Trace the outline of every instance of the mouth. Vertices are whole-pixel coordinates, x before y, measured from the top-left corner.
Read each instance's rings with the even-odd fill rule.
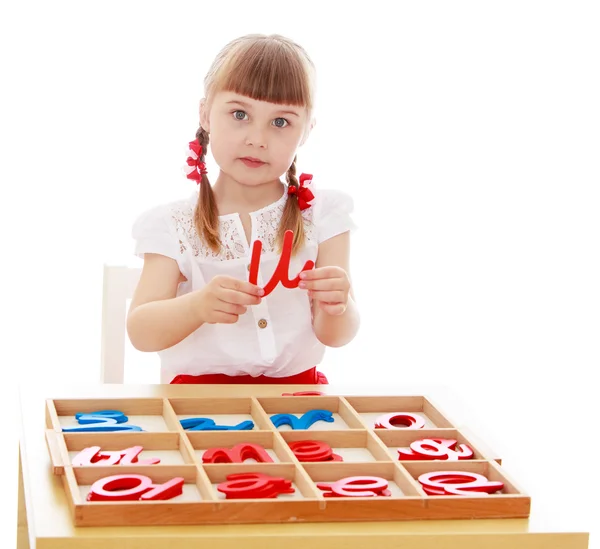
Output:
[[[250,167],[259,167],[265,164],[267,164],[259,159],[252,157],[244,157],[239,159],[247,166]]]

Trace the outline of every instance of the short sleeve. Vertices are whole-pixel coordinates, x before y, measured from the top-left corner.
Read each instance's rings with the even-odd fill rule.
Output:
[[[174,233],[169,224],[169,208],[163,205],[148,210],[141,214],[135,221],[132,228],[132,236],[135,242],[134,253],[137,256],[143,258],[145,253],[151,253],[160,254],[171,258],[177,260],[179,255],[178,241]]]
[[[348,231],[354,231],[357,227],[353,220],[351,215],[354,209],[354,203],[352,197],[345,192],[331,189],[319,189],[315,193],[313,221],[317,230],[319,244],[333,237]]]

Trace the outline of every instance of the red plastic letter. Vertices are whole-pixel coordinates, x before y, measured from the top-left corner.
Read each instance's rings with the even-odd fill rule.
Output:
[[[365,497],[390,496],[391,492],[388,488],[388,481],[380,477],[368,476],[355,476],[341,479],[332,483],[317,483],[317,487],[325,491],[324,497]]]
[[[137,464],[142,465],[151,465],[160,463],[160,459],[156,458],[149,458],[138,462],[138,456],[144,448],[141,446],[136,446],[128,448],[124,450],[110,451],[100,451],[100,446],[86,448],[74,457],[72,461],[73,466],[85,466],[96,465],[103,466],[120,464],[125,465]]]
[[[375,423],[375,428],[394,429],[422,429],[425,425],[425,421],[422,417],[409,413],[392,413],[390,414],[386,414],[378,417]]]
[[[138,456],[143,450],[143,446],[135,446],[119,452],[121,456],[119,464],[124,465],[136,464],[143,465],[151,465],[160,463],[160,458],[150,458],[143,460],[139,461]]]
[[[217,488],[220,492],[225,493],[227,499],[268,498],[274,498],[283,493],[292,493],[295,491],[291,482],[283,478],[273,477],[259,473],[242,473],[227,475],[227,481],[218,485]]]
[[[419,475],[418,480],[423,486],[423,490],[430,495],[486,495],[496,492],[504,487],[504,483],[497,481],[490,481],[483,475],[475,473],[463,471],[436,471]]]
[[[410,447],[398,448],[399,460],[447,460],[452,461],[472,458],[474,454],[471,448],[464,444],[459,445],[460,450],[456,450],[457,441],[452,439],[431,438],[429,439],[423,439],[411,442]]]
[[[102,478],[95,482],[92,486],[87,498],[88,501],[132,501],[154,499],[169,499],[182,493],[184,479],[180,477],[174,478],[163,484],[153,484],[152,480],[147,476],[134,474],[116,475]]]
[[[273,462],[273,460],[266,450],[261,446],[257,444],[241,443],[234,446],[230,449],[222,447],[209,448],[203,455],[202,459],[204,463],[242,463],[248,459],[254,459],[258,462]]]
[[[282,253],[276,268],[271,278],[264,288],[264,297],[270,294],[280,281],[285,288],[297,288],[300,281],[299,276],[291,280],[288,278],[293,241],[293,231],[287,230],[284,235]],[[258,274],[260,259],[262,248],[262,241],[256,240],[253,244],[253,248],[250,267],[249,282],[256,285],[258,284]],[[310,270],[315,266],[314,262],[309,260],[305,264],[301,271]]]
[[[302,462],[312,462],[335,461],[343,461],[342,457],[334,453],[329,445],[323,441],[307,440],[288,443],[294,453],[297,459]]]

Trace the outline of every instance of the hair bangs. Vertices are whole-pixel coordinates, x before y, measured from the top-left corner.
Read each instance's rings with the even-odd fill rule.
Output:
[[[309,68],[295,49],[289,45],[275,39],[253,41],[247,44],[241,43],[239,48],[232,48],[228,61],[222,65],[220,73],[215,80],[215,89],[221,91],[229,91],[243,95],[259,101],[265,101],[277,104],[286,104],[306,107],[311,111],[313,106]]]

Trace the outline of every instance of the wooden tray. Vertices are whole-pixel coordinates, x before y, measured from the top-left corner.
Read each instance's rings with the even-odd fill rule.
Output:
[[[420,396],[324,396],[303,396],[206,398],[59,399],[46,401],[46,439],[55,475],[62,475],[75,526],[172,525],[251,523],[268,523],[488,518],[524,518],[529,516],[530,500],[503,471],[500,461],[454,425],[428,398]],[[166,501],[87,501],[87,496],[93,483],[102,478],[119,474],[147,475],[157,485],[178,476],[184,479],[183,493]],[[427,495],[417,479],[422,473],[447,470],[484,474],[489,480],[504,482],[503,490],[491,495]],[[216,487],[232,474],[245,472],[262,473],[290,480],[295,491],[272,499],[227,499]],[[473,459],[454,461],[400,461],[397,449],[423,438],[449,438],[468,445],[474,452]],[[386,497],[326,497],[316,483],[331,482],[358,475],[375,476],[387,480],[391,494]],[[161,463],[153,465],[104,465],[72,466],[73,458],[85,448],[100,447],[102,451],[123,450],[134,446],[143,446],[139,459],[159,458]],[[142,432],[63,432],[63,428],[78,426],[75,413],[92,413],[101,410],[118,410],[129,416],[126,424],[142,427]],[[203,463],[202,456],[208,448],[231,447],[240,443],[260,444],[273,459],[273,463]],[[299,462],[288,443],[308,439],[326,442],[343,461],[321,462]],[[274,414],[289,413],[299,416],[312,409],[329,410],[333,415],[334,422],[319,421],[306,430],[294,430],[287,426],[276,427],[270,419]],[[247,420],[254,422],[253,430],[209,431],[185,431],[179,421],[190,417],[210,417],[219,425],[235,425]],[[375,419],[386,414],[407,412],[422,418],[426,424],[420,429],[397,428],[389,429],[375,428]]]

